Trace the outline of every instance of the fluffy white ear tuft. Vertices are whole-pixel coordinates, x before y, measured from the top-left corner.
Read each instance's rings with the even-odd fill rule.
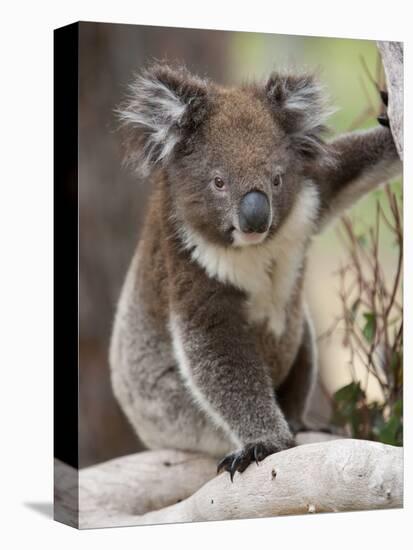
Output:
[[[167,162],[179,141],[185,137],[185,133],[196,128],[200,121],[201,109],[205,102],[207,88],[205,81],[193,76],[184,68],[174,70],[165,65],[156,65],[141,73],[130,86],[130,93],[128,98],[117,111],[120,121],[126,132],[125,143],[127,147],[126,162],[133,165],[141,174],[146,176],[156,164]]]
[[[290,136],[293,144],[299,152],[307,156],[312,156],[316,155],[324,150],[323,135],[327,129],[325,125],[327,119],[334,111],[329,105],[323,88],[313,74],[293,75],[285,75],[278,73],[272,73],[266,85],[265,92],[275,116]]]

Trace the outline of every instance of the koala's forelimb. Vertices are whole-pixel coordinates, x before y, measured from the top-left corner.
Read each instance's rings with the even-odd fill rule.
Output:
[[[262,460],[266,455],[294,446],[293,437],[286,421],[274,397],[274,392],[270,374],[255,350],[254,342],[246,324],[239,316],[240,307],[242,303],[242,293],[235,289],[228,289],[211,279],[206,286],[204,279],[190,274],[186,266],[187,272],[191,280],[191,285],[185,295],[185,301],[175,295],[174,312],[171,322],[174,348],[183,378],[199,405],[214,423],[225,431],[237,450],[247,447],[253,449],[257,443],[258,454],[245,453],[237,469],[242,472],[253,459]],[[192,269],[200,269],[193,264]]]
[[[315,167],[313,176],[319,184],[321,204],[318,228],[322,229],[330,220],[340,215],[366,194],[380,185],[387,182],[401,173],[402,164],[399,158],[390,130],[384,127],[377,127],[366,131],[357,131],[339,136],[327,145],[330,162]]]

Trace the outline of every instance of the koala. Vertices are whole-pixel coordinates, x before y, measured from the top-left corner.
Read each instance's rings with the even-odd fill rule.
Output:
[[[329,107],[323,89],[314,75],[272,73],[266,82],[227,88],[190,73],[186,68],[156,64],[143,71],[131,85],[129,96],[118,112],[125,132],[126,160],[153,187],[142,234],[125,280],[116,312],[110,350],[111,381],[116,398],[142,442],[150,449],[171,448],[207,453],[219,459],[218,471],[243,472],[251,462],[294,446],[294,433],[305,426],[305,412],[315,379],[317,356],[313,325],[303,292],[307,253],[313,236],[369,191],[400,173],[402,167],[389,129],[382,126],[369,130],[350,133],[329,141],[325,138]]]

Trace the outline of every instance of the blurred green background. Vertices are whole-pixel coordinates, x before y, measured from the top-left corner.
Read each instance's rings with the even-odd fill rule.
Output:
[[[367,78],[360,59],[364,59],[373,76],[376,76],[378,59],[375,41],[276,35],[270,35],[250,33],[234,33],[229,53],[229,64],[232,68],[230,78],[234,80],[259,77],[263,78],[275,68],[285,68],[295,70],[305,69],[318,70],[321,77],[327,88],[333,104],[337,107],[337,111],[330,119],[330,124],[334,132],[346,131],[366,106],[366,91],[373,102],[378,103],[379,99],[373,85]],[[375,123],[372,117],[359,127],[368,127]]]
[[[354,128],[366,128],[377,124],[373,113],[365,114],[369,107],[378,112],[381,105],[377,91],[367,75],[362,59],[373,77],[378,77],[380,64],[374,41],[167,28],[93,23],[81,23],[79,53],[79,200],[80,236],[79,263],[80,293],[79,297],[80,377],[80,465],[84,466],[137,450],[141,447],[114,400],[111,392],[107,356],[112,321],[121,285],[138,239],[147,200],[150,189],[137,181],[135,176],[121,167],[122,155],[114,110],[121,100],[134,73],[154,59],[165,59],[172,63],[184,63],[190,70],[225,84],[234,84],[253,79],[264,80],[271,71],[277,69],[313,69],[318,71],[337,110],[330,120],[332,135]],[[309,302],[315,318],[317,333],[329,327],[338,308],[336,271],[343,253],[334,225],[315,241],[311,251],[308,290]],[[330,393],[348,381],[347,359],[339,335],[320,346],[320,364],[323,383]],[[381,192],[372,194],[355,208],[351,215],[359,220],[360,231],[373,219],[376,201]],[[319,390],[315,400],[314,414],[318,419],[329,417],[328,401]],[[394,262],[392,244],[384,235],[384,252],[390,271]],[[395,183],[400,194],[402,185]]]

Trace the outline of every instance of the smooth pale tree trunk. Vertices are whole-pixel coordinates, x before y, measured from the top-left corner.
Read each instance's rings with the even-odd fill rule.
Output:
[[[399,42],[378,42],[378,46],[381,56],[383,65],[385,72],[387,85],[389,96],[388,115],[393,136],[400,157],[403,161],[403,67],[403,44]]]

